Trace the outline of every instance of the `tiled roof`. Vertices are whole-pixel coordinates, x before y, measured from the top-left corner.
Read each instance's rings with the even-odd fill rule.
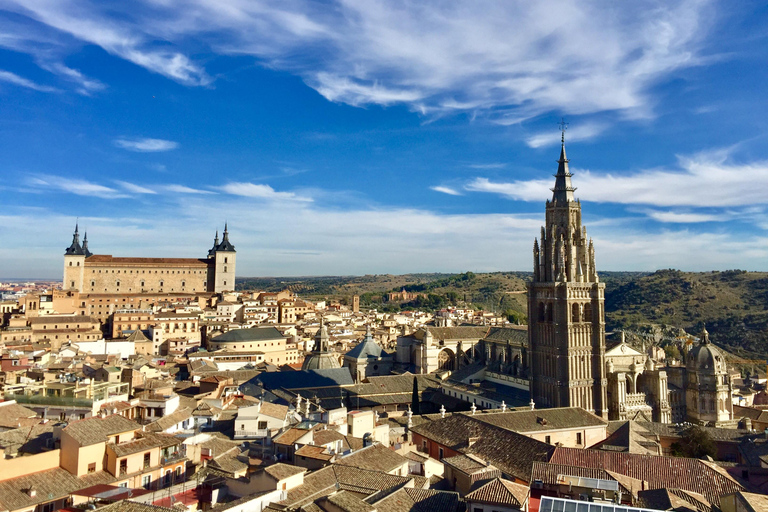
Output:
[[[541,480],[544,484],[557,485],[561,482],[557,478],[561,475],[617,481],[619,484],[622,492],[631,494],[636,497],[638,492],[643,488],[643,482],[637,479],[607,471],[601,468],[583,467],[541,462],[534,462],[531,477],[532,480]]]
[[[465,500],[469,502],[474,502],[508,506],[522,509],[529,495],[530,491],[529,487],[500,478],[496,478],[465,495]]]
[[[192,417],[192,409],[187,407],[183,407],[145,426],[145,430],[152,432],[162,432]]]
[[[0,449],[6,450],[10,453],[16,452],[20,455],[29,454],[36,454],[47,450],[54,437],[54,426],[53,422],[44,423],[39,423],[39,418],[33,425],[0,432]]]
[[[460,499],[458,493],[425,489],[407,488],[402,488],[380,500],[374,503],[378,511],[385,512],[456,512],[464,510],[463,503]]]
[[[56,468],[42,471],[23,476],[0,481],[0,510],[14,510],[31,507],[37,504],[47,502],[57,498],[63,498],[72,492],[95,484],[113,480],[110,474],[103,472],[89,475],[85,478],[78,478],[62,468]],[[35,497],[29,496],[29,489],[34,489]]]
[[[279,481],[301,473],[305,473],[308,469],[282,463],[278,463],[267,467],[264,469],[265,473]]]
[[[304,445],[295,451],[295,455],[304,458],[308,458],[317,460],[328,461],[332,460],[334,456],[326,452],[326,448],[321,446]]]
[[[528,331],[527,326],[518,326],[516,327],[491,327],[486,335],[484,339],[491,341],[499,341],[510,342],[513,344],[519,344],[527,347],[528,339]]]
[[[36,412],[28,408],[16,403],[9,403],[0,407],[0,427],[7,428],[16,428],[20,426],[23,426],[22,423],[29,423],[25,420],[33,419],[37,416]],[[34,421],[36,424],[39,420]]]
[[[475,339],[479,340],[484,338],[490,329],[484,326],[460,326],[458,327],[426,327],[435,340],[471,339]],[[424,333],[423,329],[415,333],[418,339],[423,339]]]
[[[174,512],[178,512],[178,509],[174,509],[136,502],[126,500],[118,502],[98,508],[99,512]]]
[[[711,504],[701,495],[680,489],[669,488],[640,491],[639,496],[638,506],[658,510],[673,510],[677,512],[712,512],[713,508]]]
[[[764,512],[768,511],[768,496],[762,494],[758,494],[746,492],[741,491],[739,494],[742,499],[751,507],[753,512]]]
[[[354,494],[348,491],[342,490],[326,497],[322,500],[332,504],[334,509],[340,510],[344,512],[375,512],[377,509],[364,501]]]
[[[297,508],[312,502],[321,497],[329,495],[339,489],[347,490],[368,495],[373,494],[378,491],[390,489],[403,485],[414,479],[407,477],[402,477],[376,471],[371,471],[353,467],[333,464],[322,469],[306,474],[304,478],[304,484],[287,492],[287,498],[279,503],[293,508]],[[379,508],[382,512],[387,509]]]
[[[72,422],[63,430],[72,437],[82,446],[86,446],[106,441],[109,436],[117,434],[141,429],[141,425],[120,415],[111,415],[104,418],[96,417],[89,418]]]
[[[564,448],[556,448],[549,462],[575,466],[602,468],[620,474],[646,481],[651,489],[677,487],[702,494],[710,502],[719,503],[720,496],[742,490],[744,488],[722,469],[697,459],[609,452],[588,449]]]
[[[190,266],[198,266],[207,267],[210,260],[202,259],[180,258],[149,258],[127,257],[114,257],[110,255],[94,255],[87,258],[86,263],[95,263],[120,265],[133,264],[164,264]]]
[[[281,445],[289,446],[294,444],[299,438],[307,434],[311,430],[307,429],[301,429],[293,427],[280,434],[273,439],[273,443]]]
[[[492,465],[483,461],[477,457],[462,454],[455,456],[441,459],[443,463],[460,470],[465,473],[469,474],[473,474],[477,472],[484,472],[487,470],[493,470],[497,469]]]
[[[277,340],[285,340],[286,338],[279,330],[273,327],[254,327],[243,329],[233,329],[210,340],[217,343],[226,342],[243,342],[254,341]]]
[[[474,416],[459,414],[421,424],[412,428],[413,432],[444,446],[465,454],[474,454],[494,465],[507,475],[526,481],[530,481],[530,474],[533,461],[547,461],[554,450],[554,447],[523,435],[480,421]],[[514,446],[514,450],[509,449]]]
[[[392,450],[380,444],[375,444],[352,453],[337,460],[335,464],[346,466],[351,466],[368,470],[379,471],[387,473],[401,467],[409,461],[406,458]]]
[[[142,437],[138,439],[129,442],[117,444],[109,444],[110,447],[117,457],[123,457],[131,454],[149,450],[153,448],[164,448],[182,444],[183,440],[175,436],[168,434],[159,434],[146,432],[142,433]]]
[[[520,433],[526,433],[550,430],[556,430],[572,428],[595,427],[607,426],[607,421],[579,407],[564,407],[558,408],[517,411],[495,412],[479,414],[474,417],[478,420]]]

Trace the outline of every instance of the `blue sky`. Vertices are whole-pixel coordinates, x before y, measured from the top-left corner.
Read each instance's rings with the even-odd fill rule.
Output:
[[[598,266],[605,270],[652,270],[660,268],[764,270],[768,251],[768,164],[767,145],[768,9],[762,3],[685,0],[621,2],[579,0],[471,2],[248,0],[153,0],[117,3],[79,0],[0,0],[0,237],[0,277],[60,277],[63,254],[77,217],[95,254],[204,257],[216,231],[228,221],[241,276],[530,270],[533,238],[538,234],[557,163],[560,117],[569,121],[567,148],[586,227],[595,240]]]

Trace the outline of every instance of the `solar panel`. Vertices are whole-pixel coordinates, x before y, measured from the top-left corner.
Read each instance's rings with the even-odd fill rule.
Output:
[[[659,510],[630,507],[608,503],[599,504],[590,502],[586,503],[583,501],[552,497],[550,496],[541,496],[539,512],[664,512]],[[606,483],[611,481],[602,481]]]

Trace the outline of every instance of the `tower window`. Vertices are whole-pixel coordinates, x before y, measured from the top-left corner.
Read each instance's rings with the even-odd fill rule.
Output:
[[[224,263],[228,263],[228,259],[226,256],[224,259]]]
[[[227,266],[224,266],[224,272],[227,272]]]

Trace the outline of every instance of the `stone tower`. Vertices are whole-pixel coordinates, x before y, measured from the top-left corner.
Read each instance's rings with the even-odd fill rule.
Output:
[[[229,242],[227,225],[225,224],[222,241],[211,250],[215,259],[214,282],[214,292],[218,293],[235,290],[235,273],[236,253],[234,245]],[[218,232],[216,238],[218,240]]]
[[[536,239],[533,247],[534,273],[533,280],[528,286],[529,345],[531,375],[531,397],[536,404],[546,407],[581,407],[607,419],[608,412],[606,391],[605,358],[604,284],[599,282],[595,264],[594,246],[581,223],[581,204],[575,199],[565,149],[563,132],[561,151],[552,200],[546,203],[546,226],[542,227],[540,244]]]
[[[77,223],[73,235],[73,240],[70,246],[65,250],[64,261],[63,283],[62,290],[70,290],[83,291],[85,259],[92,254],[88,251],[87,240],[87,233],[82,245],[80,244],[78,224]]]

